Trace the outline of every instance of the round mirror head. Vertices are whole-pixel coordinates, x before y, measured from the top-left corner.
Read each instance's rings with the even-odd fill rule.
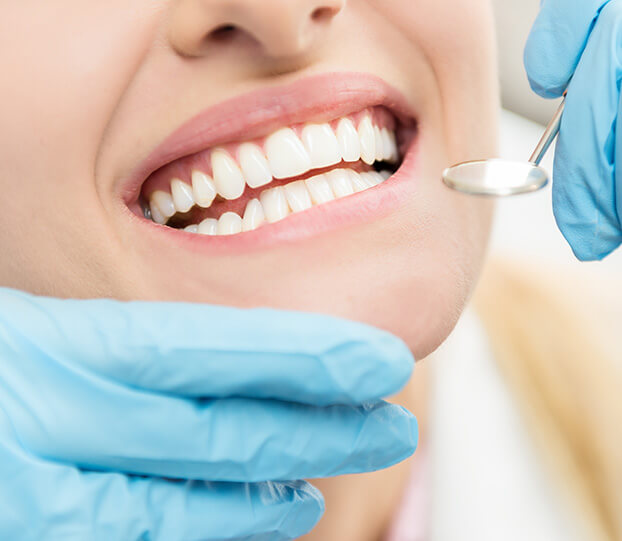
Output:
[[[508,196],[534,192],[546,186],[549,180],[548,173],[540,167],[532,163],[497,159],[467,162],[446,169],[443,173],[443,180],[446,185],[453,189],[467,194],[489,196]]]

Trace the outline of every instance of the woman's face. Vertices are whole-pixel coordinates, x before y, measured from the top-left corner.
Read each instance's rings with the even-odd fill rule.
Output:
[[[452,193],[439,182],[441,169],[450,163],[494,153],[497,100],[490,5],[486,0],[110,0],[103,2],[91,0],[22,1],[5,3],[0,11],[0,63],[4,68],[0,92],[0,186],[2,190],[0,284],[55,296],[194,301],[241,306],[265,306],[321,312],[363,321],[390,330],[405,339],[419,358],[427,354],[443,340],[455,322],[475,281],[484,253],[491,212],[489,203]],[[263,213],[266,225],[233,235],[206,235],[180,229],[206,220],[200,231],[224,233],[260,225]],[[378,177],[361,171],[399,171],[380,185]],[[174,210],[178,212],[164,225],[155,224]],[[399,147],[397,158],[390,142],[393,134]],[[338,168],[347,172],[318,175]],[[152,220],[143,215],[150,206]]]

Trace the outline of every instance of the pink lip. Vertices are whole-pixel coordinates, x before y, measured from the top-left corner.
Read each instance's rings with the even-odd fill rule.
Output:
[[[378,77],[366,74],[331,73],[300,80],[287,86],[262,90],[221,103],[201,113],[182,126],[157,147],[122,185],[122,199],[129,218],[140,228],[145,228],[145,233],[170,245],[173,249],[185,246],[194,253],[207,255],[232,254],[265,248],[278,243],[300,241],[332,230],[378,219],[388,215],[401,206],[413,190],[418,162],[418,135],[404,154],[404,159],[399,171],[388,180],[376,187],[290,216],[274,224],[267,224],[254,231],[230,236],[204,236],[158,225],[142,217],[138,201],[142,185],[151,173],[173,161],[213,146],[260,137],[280,127],[307,122],[321,122],[352,114],[368,107],[381,106],[387,107],[402,124],[416,128],[417,118],[403,96],[395,89]]]
[[[278,128],[299,123],[327,121],[357,112],[367,107],[384,106],[391,110],[398,119],[406,125],[414,123],[414,116],[404,97],[394,88],[376,76],[358,73],[330,73],[299,80],[287,86],[264,89],[223,102],[211,107],[185,123],[161,143],[121,186],[121,197],[128,206],[135,205],[139,197],[141,186],[150,174],[169,163],[207,148],[232,142],[249,140],[263,136]]]

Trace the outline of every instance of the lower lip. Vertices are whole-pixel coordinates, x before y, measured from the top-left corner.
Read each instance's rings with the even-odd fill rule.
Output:
[[[196,253],[211,255],[245,253],[255,250],[260,250],[284,243],[297,243],[332,231],[379,220],[396,211],[408,198],[409,193],[413,191],[417,172],[417,136],[406,153],[401,167],[392,177],[377,186],[347,197],[314,207],[306,211],[289,215],[287,218],[272,224],[265,224],[253,231],[233,235],[211,236],[192,233],[157,224],[137,214],[128,207],[124,207],[130,218],[138,222],[139,227],[145,228],[145,232],[177,247],[181,247]]]

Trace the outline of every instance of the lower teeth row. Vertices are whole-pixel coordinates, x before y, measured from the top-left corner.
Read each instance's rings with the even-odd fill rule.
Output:
[[[304,211],[310,208],[366,190],[380,184],[391,176],[390,171],[359,173],[350,169],[339,169],[282,186],[264,190],[257,199],[250,200],[247,204],[243,217],[234,212],[226,212],[219,218],[208,218],[197,224],[189,225],[183,229],[187,232],[205,235],[231,235],[255,230],[266,223],[274,223],[284,219],[291,214]]]

